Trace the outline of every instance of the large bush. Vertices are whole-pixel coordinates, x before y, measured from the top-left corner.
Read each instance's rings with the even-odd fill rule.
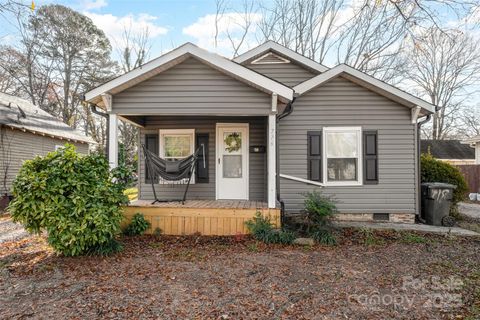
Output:
[[[102,247],[115,248],[115,237],[120,231],[120,223],[123,217],[120,205],[127,203],[128,199],[123,193],[126,181],[125,172],[122,168],[110,172],[108,162],[103,155],[95,154],[84,156],[75,153],[75,146],[68,145],[43,157],[37,157],[24,163],[13,185],[13,191],[14,199],[9,207],[13,220],[22,223],[29,232],[38,234],[45,230],[48,236],[48,243],[57,251],[67,256],[72,256],[98,252],[102,252]]]
[[[448,183],[456,186],[457,187],[454,191],[453,198],[453,203],[455,204],[465,199],[466,195],[468,191],[468,187],[464,178],[462,174],[458,168],[445,162],[435,159],[431,154],[427,153],[421,155],[421,182],[437,182]]]

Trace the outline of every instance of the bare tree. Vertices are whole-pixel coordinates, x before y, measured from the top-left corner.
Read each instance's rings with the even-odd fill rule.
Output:
[[[336,44],[337,58],[337,63],[345,63],[357,69],[368,73],[382,79],[391,79],[400,73],[398,69],[401,65],[397,59],[402,49],[402,44],[406,34],[406,26],[405,22],[394,7],[387,5],[380,6],[368,2],[357,8],[352,8],[353,12],[353,17],[343,25]]]
[[[454,130],[456,114],[473,91],[473,87],[479,79],[480,74],[480,43],[472,37],[459,31],[446,31],[433,28],[417,37],[422,40],[415,42],[408,57],[409,63],[408,73],[409,77],[419,89],[418,93],[427,98],[437,109],[433,118],[431,139],[444,139]]]
[[[246,38],[251,32],[252,27],[254,27],[256,12],[256,6],[254,0],[243,0],[242,3],[241,11],[237,11],[235,16],[231,17],[230,25],[236,25],[241,31],[238,36],[233,36],[229,28],[227,28],[226,33],[228,40],[229,40],[233,50],[233,57],[239,56],[239,51],[245,43]]]
[[[214,40],[214,47],[218,47],[219,27],[219,25],[227,8],[227,4],[226,0],[215,0],[215,3],[216,7],[214,27],[215,27]]]
[[[148,59],[151,47],[151,45],[149,42],[149,31],[147,26],[139,33],[135,35],[132,31],[132,26],[130,25],[128,26],[124,26],[123,35],[122,33],[121,43],[117,44],[118,48],[118,56],[120,57],[119,62],[123,72],[128,72],[144,64]]]
[[[39,8],[29,20],[29,30],[36,30],[36,36],[32,45],[40,47],[40,55],[43,60],[52,63],[53,69],[53,87],[51,91],[61,119],[66,123],[75,128],[81,123],[82,117],[80,104],[81,100],[81,93],[110,78],[116,66],[110,61],[111,47],[109,41],[103,32],[97,28],[89,18],[69,8],[59,5],[47,5]],[[41,39],[41,43],[37,44],[37,39]]]
[[[24,97],[29,100],[34,104],[51,113],[56,114],[55,106],[50,99],[53,92],[54,85],[52,77],[53,67],[53,62],[42,59],[41,52],[43,45],[43,41],[39,36],[37,28],[30,28],[28,25],[27,13],[24,7],[18,6],[15,12],[11,6],[12,13],[15,17],[16,21],[16,26],[20,40],[15,47],[7,46],[0,48],[0,73],[5,75],[2,81],[8,81],[9,87],[4,91],[9,93]]]
[[[119,51],[119,62],[124,72],[128,72],[144,64],[149,58],[151,46],[149,32],[148,28],[143,29],[139,34],[133,34],[131,26],[125,26],[121,41],[118,51]],[[123,121],[121,121],[119,125],[120,139],[119,139],[125,151],[126,160],[127,164],[132,164],[138,147],[137,143],[138,139],[138,128],[130,123]]]
[[[310,0],[274,0],[273,4],[266,6],[262,6],[261,11],[262,18],[258,25],[260,32],[259,39],[262,43],[267,40],[272,40],[297,52],[322,63],[334,42],[334,38],[340,27],[336,22],[339,18],[340,11],[344,6],[344,0],[326,0],[322,1]]]
[[[456,119],[457,119],[457,127],[456,132],[459,139],[463,139],[469,137],[480,136],[480,106],[475,107],[471,106],[465,106],[458,115]]]

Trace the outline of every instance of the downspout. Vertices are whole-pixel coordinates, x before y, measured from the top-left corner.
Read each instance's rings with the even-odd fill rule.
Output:
[[[297,98],[295,95],[292,100],[289,102],[284,110],[281,114],[277,116],[276,123],[277,121],[276,130],[276,185],[276,196],[277,200],[280,204],[281,210],[281,222],[283,225],[284,220],[285,208],[285,204],[280,195],[280,181],[279,148],[279,133],[278,135],[279,127],[279,121],[289,115],[293,112],[293,104]]]
[[[418,217],[421,222],[421,216],[421,127],[431,119],[432,115],[428,114],[425,118],[425,119],[418,122],[417,125],[417,169],[417,194],[418,200],[417,202],[419,206],[418,211]]]

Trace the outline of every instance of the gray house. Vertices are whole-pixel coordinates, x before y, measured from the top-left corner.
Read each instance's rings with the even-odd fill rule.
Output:
[[[11,185],[23,162],[33,158],[38,155],[44,155],[61,147],[67,142],[75,145],[78,152],[88,154],[89,143],[94,143],[91,139],[87,137],[80,132],[75,130],[33,104],[23,99],[4,93],[0,93],[0,188],[1,194],[10,193]]]
[[[117,165],[117,122],[119,117],[140,126],[140,143],[162,158],[178,159],[190,155],[200,143],[206,145],[207,166],[198,166],[188,198],[196,201],[186,203],[185,207],[280,209],[295,213],[303,208],[303,193],[317,188],[337,199],[340,219],[370,220],[378,217],[392,221],[412,221],[419,210],[418,185],[418,130],[421,120],[433,112],[435,106],[346,65],[339,65],[330,69],[274,42],[268,42],[231,60],[209,52],[188,43],[86,93],[84,100],[109,112],[110,161],[112,166]],[[157,196],[167,199],[182,196],[184,186],[147,175],[144,161],[139,161],[139,201],[154,199],[150,183],[153,178]],[[178,227],[185,232],[189,220]],[[145,159],[140,149],[138,159]],[[150,208],[149,215],[156,216],[155,212]],[[194,220],[194,226],[204,223]],[[159,208],[170,206],[162,203]]]

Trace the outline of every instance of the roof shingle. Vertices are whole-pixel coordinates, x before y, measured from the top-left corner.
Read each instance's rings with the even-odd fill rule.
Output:
[[[421,140],[421,153],[425,153],[429,152],[434,157],[438,159],[475,159],[475,149],[471,147],[467,144],[463,144],[458,140]]]
[[[81,132],[74,129],[28,101],[5,93],[0,92],[0,124],[6,125],[17,129],[29,131],[35,133],[39,133],[64,139],[87,143],[95,143],[92,139],[86,136]]]

